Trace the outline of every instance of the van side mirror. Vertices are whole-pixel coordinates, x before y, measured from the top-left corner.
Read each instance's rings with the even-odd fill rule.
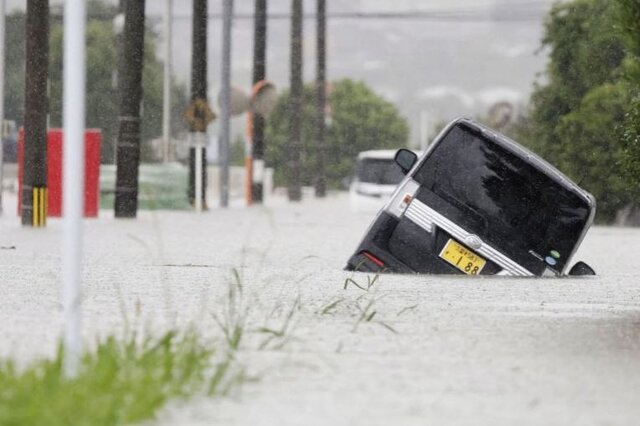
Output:
[[[404,174],[408,173],[417,161],[417,155],[411,151],[406,149],[399,149],[395,155],[394,160],[399,166]]]

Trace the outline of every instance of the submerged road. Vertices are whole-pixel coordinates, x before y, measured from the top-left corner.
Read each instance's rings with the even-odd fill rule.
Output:
[[[373,216],[351,213],[344,194],[319,201],[308,199],[295,206],[278,199],[265,208],[213,210],[197,215],[187,212],[141,212],[137,220],[114,220],[110,211],[85,222],[84,331],[88,342],[105,333],[121,333],[126,327],[150,330],[195,324],[203,334],[215,337],[220,332],[211,315],[229,315],[228,288],[238,274],[243,293],[233,306],[244,317],[246,335],[237,358],[258,381],[246,383],[227,398],[213,400],[203,397],[169,404],[152,425],[421,425],[425,424],[550,425],[635,425],[640,417],[640,285],[637,256],[640,251],[640,229],[594,227],[577,255],[597,269],[598,277],[528,279],[403,276],[351,274],[341,270]],[[7,207],[0,221],[0,356],[28,360],[53,354],[62,325],[59,291],[62,222],[51,219],[46,230],[25,229]],[[282,330],[282,335],[270,340],[259,328]],[[345,279],[350,278],[364,290],[350,282],[344,290]]]

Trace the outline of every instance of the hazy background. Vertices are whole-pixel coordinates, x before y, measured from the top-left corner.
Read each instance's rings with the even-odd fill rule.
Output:
[[[507,101],[521,107],[525,104],[537,73],[544,69],[546,54],[538,51],[543,29],[543,20],[554,0],[328,0],[328,76],[331,80],[346,77],[363,80],[390,101],[396,103],[411,125],[411,145],[418,145],[421,125],[431,128],[435,122],[461,115],[482,115],[494,102]],[[191,48],[191,0],[174,0],[173,62],[175,76],[188,85]],[[288,87],[289,39],[289,19],[271,19],[268,23],[268,51],[267,76],[280,87]],[[249,89],[251,81],[253,35],[253,20],[244,18],[236,19],[233,29],[233,85]],[[217,99],[221,64],[221,1],[210,1],[209,52],[209,83],[211,100]],[[315,75],[315,20],[311,17],[304,22],[305,82],[312,82]],[[384,19],[331,17],[344,12],[376,13],[423,13],[413,18]],[[161,36],[164,0],[147,1],[147,20]],[[269,13],[288,13],[291,0],[269,0]],[[239,15],[253,13],[254,0],[235,0],[235,10]],[[304,0],[305,13],[314,14],[316,5],[315,0]],[[24,0],[7,0],[8,10],[24,7]],[[162,58],[162,41],[160,36],[159,50]],[[60,5],[62,1],[52,1],[51,5]]]

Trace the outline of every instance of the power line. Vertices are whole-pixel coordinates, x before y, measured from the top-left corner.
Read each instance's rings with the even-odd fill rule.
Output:
[[[541,21],[542,17],[538,12],[523,10],[494,12],[478,11],[435,11],[408,10],[400,12],[339,12],[327,13],[327,20],[390,20],[460,22],[526,22]],[[271,20],[291,20],[290,13],[270,13],[266,19]],[[114,14],[88,14],[88,20],[113,20]],[[233,19],[238,21],[255,19],[253,13],[235,13]],[[191,20],[192,16],[188,14],[174,14],[173,20]],[[148,14],[147,19],[160,22],[163,18],[160,14]],[[208,20],[222,20],[222,14],[214,13],[208,15]],[[303,14],[303,20],[317,20],[316,13]],[[19,15],[9,15],[6,19],[25,19]],[[54,19],[62,19],[62,14],[55,13],[50,16]]]
[[[335,12],[327,14],[327,19],[336,20],[424,20],[447,21],[522,21],[541,20],[539,13],[527,13],[523,12],[511,13],[507,12],[498,14],[493,14],[480,12],[438,12],[416,11],[405,11],[401,12]],[[290,20],[291,16],[287,13],[272,13],[268,15],[268,20]],[[251,13],[240,13],[233,16],[235,20],[253,20],[255,16]],[[317,20],[316,14],[310,13],[303,16],[304,20]],[[221,19],[221,14],[209,14],[209,20],[217,20]],[[190,19],[189,15],[176,15],[173,19]]]

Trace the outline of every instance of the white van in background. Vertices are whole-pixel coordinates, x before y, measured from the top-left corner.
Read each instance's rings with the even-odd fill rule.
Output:
[[[383,206],[393,193],[397,185],[401,182],[404,177],[403,173],[399,166],[395,163],[394,158],[396,150],[372,150],[360,152],[357,159],[355,174],[350,185],[350,202],[352,210],[358,212],[376,212]]]

